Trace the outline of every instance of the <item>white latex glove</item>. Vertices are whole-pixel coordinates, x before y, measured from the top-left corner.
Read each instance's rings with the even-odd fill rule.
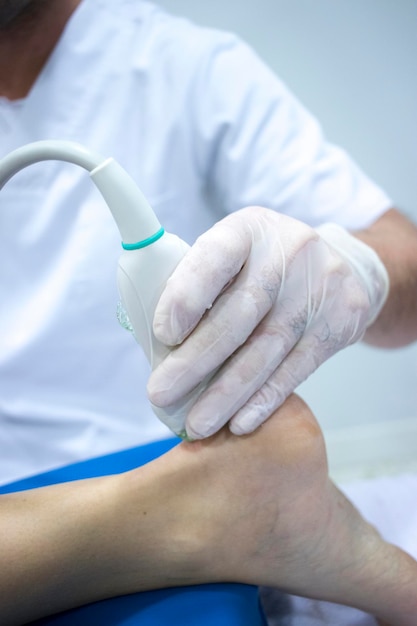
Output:
[[[230,420],[230,429],[237,434],[245,434],[254,430],[280,406],[291,392],[322,363],[339,350],[359,340],[381,310],[388,292],[388,275],[380,259],[373,250],[337,225],[326,224],[315,230],[301,222],[267,209],[251,207],[229,215],[200,237],[182,260],[167,283],[157,306],[154,318],[154,333],[159,340],[169,345],[178,345],[154,371],[149,379],[148,392],[152,404],[165,408],[182,398],[210,373],[215,372],[207,387],[194,403],[187,417],[186,429],[190,438],[203,438],[214,433]]]

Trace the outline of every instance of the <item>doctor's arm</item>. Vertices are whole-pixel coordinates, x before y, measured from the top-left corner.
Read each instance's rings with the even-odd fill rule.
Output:
[[[162,342],[178,346],[152,373],[147,387],[151,401],[158,406],[167,407],[181,399],[204,378],[214,372],[209,384],[191,408],[186,421],[186,431],[193,439],[212,435],[228,421],[234,434],[245,434],[252,431],[265,421],[304,380],[332,355],[363,338],[379,346],[400,346],[417,339],[417,228],[396,210],[389,210],[366,230],[354,235],[335,224],[325,224],[315,229],[300,221],[261,207],[250,207],[229,215],[200,237],[178,266],[168,282],[157,307],[154,320],[154,332]]]
[[[343,150],[327,142],[318,123],[278,79],[247,50],[237,47],[221,54],[207,71],[212,85],[228,85],[234,76],[240,75],[230,98],[228,89],[204,101],[195,136],[207,137],[209,127],[216,150],[201,149],[201,162],[206,164],[218,204],[229,215],[197,239],[168,282],[155,312],[154,331],[159,341],[177,348],[150,374],[148,395],[155,405],[168,410],[198,385],[211,376],[210,383],[190,409],[185,427],[191,438],[205,438],[227,423],[235,434],[247,434],[262,424],[307,377],[336,352],[362,339],[379,346],[400,346],[417,338],[417,309],[416,298],[417,264],[416,227],[394,209],[388,196],[368,178]],[[355,236],[328,221],[352,228],[375,221]],[[222,106],[222,116],[214,115],[218,101]]]
[[[364,338],[366,342],[379,347],[394,348],[406,345],[417,339],[417,226],[395,209],[391,209],[367,229],[354,234],[376,251],[387,269],[390,279],[390,291],[385,305],[375,321],[367,331]]]

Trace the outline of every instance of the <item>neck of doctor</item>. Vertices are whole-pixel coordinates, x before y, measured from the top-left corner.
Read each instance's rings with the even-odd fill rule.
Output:
[[[7,27],[0,28],[0,96],[13,100],[21,99],[27,96],[58,41],[70,17],[82,0],[33,0]]]

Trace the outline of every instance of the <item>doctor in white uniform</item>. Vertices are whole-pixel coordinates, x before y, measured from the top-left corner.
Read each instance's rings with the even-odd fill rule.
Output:
[[[165,342],[178,343],[188,334],[227,283],[240,274],[181,348],[151,378],[148,391],[156,404],[168,405],[213,368],[228,362],[191,414],[187,429],[194,438],[210,435],[230,420],[234,433],[249,432],[262,422],[309,373],[331,354],[364,336],[379,344],[403,344],[415,335],[416,305],[408,287],[416,282],[415,228],[392,208],[392,202],[341,149],[327,143],[317,122],[246,44],[233,35],[198,27],[185,20],[170,16],[152,3],[127,0],[39,1],[1,3],[3,27],[0,33],[0,157],[24,144],[41,139],[68,139],[117,159],[137,181],[165,228],[191,243],[216,222],[229,215],[196,246],[165,293],[154,329]],[[168,436],[170,432],[152,415],[146,389],[150,368],[133,339],[118,326],[115,313],[118,298],[115,275],[121,239],[111,216],[85,172],[68,164],[49,162],[32,166],[14,177],[1,191],[0,266],[1,313],[0,364],[0,481],[5,482],[49,468]],[[342,230],[320,226],[329,222],[358,233],[354,238]],[[236,212],[252,204],[267,208]],[[372,247],[360,246],[358,236]]]

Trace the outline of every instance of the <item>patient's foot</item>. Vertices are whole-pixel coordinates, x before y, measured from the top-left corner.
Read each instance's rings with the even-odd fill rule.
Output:
[[[387,620],[395,626],[411,626],[417,624],[417,565],[411,557],[383,541],[373,527],[366,523],[351,504],[329,479],[324,442],[319,426],[310,411],[300,399],[294,395],[267,423],[250,436],[236,437],[226,429],[207,440],[181,444],[149,467],[162,473],[164,491],[158,493],[159,506],[165,507],[164,525],[158,531],[161,537],[168,535],[163,549],[177,558],[172,584],[215,581],[230,581],[277,587],[291,593],[351,605]],[[177,561],[181,552],[184,556],[183,568]]]

